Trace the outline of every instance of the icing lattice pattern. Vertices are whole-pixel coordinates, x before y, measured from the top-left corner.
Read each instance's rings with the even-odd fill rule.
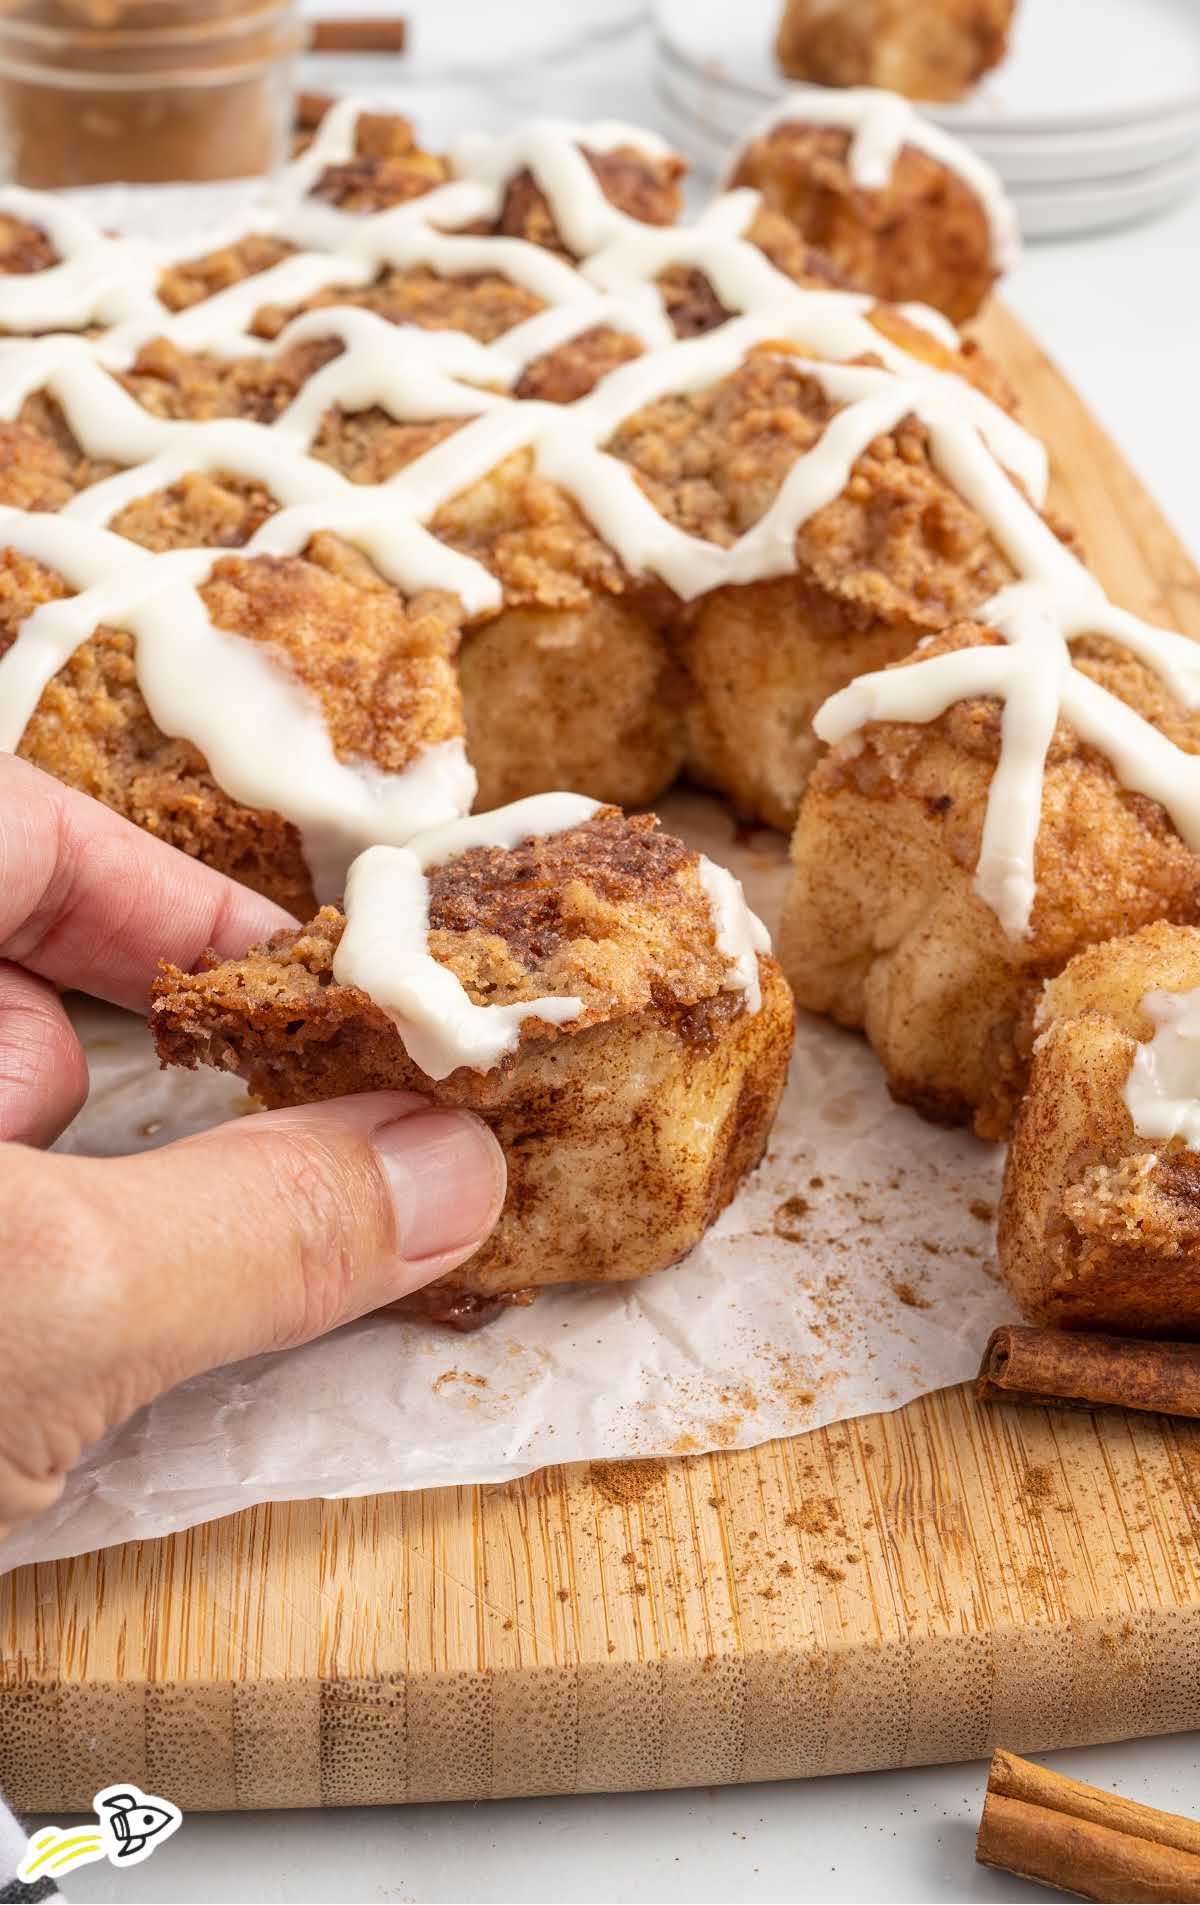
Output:
[[[398,589],[449,588],[472,616],[501,605],[494,575],[429,532],[437,509],[518,450],[531,451],[538,472],[569,495],[631,575],[657,575],[682,599],[792,571],[798,528],[844,490],[857,458],[909,414],[927,426],[933,464],[981,517],[1021,581],[984,609],[1008,645],[943,657],[860,681],[824,709],[817,730],[830,740],[873,718],[928,720],[962,694],[997,694],[1007,702],[1004,741],[979,868],[979,888],[1013,933],[1028,926],[1044,750],[1059,711],[1109,753],[1126,783],[1162,799],[1187,840],[1200,847],[1200,793],[1186,758],[1131,711],[1070,667],[1072,635],[1095,629],[1127,642],[1193,705],[1198,651],[1115,610],[1041,519],[1048,467],[1042,446],[972,385],[911,355],[870,323],[871,298],[794,284],[746,236],[759,195],[741,190],[718,196],[692,224],[647,226],[611,204],[585,154],[629,146],[655,159],[667,150],[650,135],[624,126],[539,123],[506,138],[465,137],[450,152],[450,179],[416,199],[363,215],[311,195],[324,169],[353,157],[357,106],[339,106],[269,199],[231,226],[173,247],[102,233],[72,206],[15,189],[0,193],[0,208],[46,230],[61,261],[40,272],[0,279],[0,322],[13,334],[0,348],[0,414],[13,417],[34,390],[54,396],[85,453],[122,466],[53,514],[0,512],[6,542],[56,569],[78,593],[35,611],[0,664],[0,746],[15,747],[47,681],[101,621],[133,631],[140,688],[159,727],[192,740],[233,797],[279,812],[299,826],[319,888],[333,892],[352,854],[374,841],[397,845],[470,809],[475,780],[459,743],[440,743],[398,775],[337,761],[317,710],[266,654],[212,626],[198,591],[218,556],[209,549],[150,554],[109,529],[121,508],[190,472],[221,471],[263,484],[279,504],[242,553],[298,554],[318,528],[354,542]],[[624,421],[663,395],[703,390],[736,370],[754,346],[783,341],[836,408],[816,445],[797,459],[762,519],[727,548],[687,533],[661,516],[628,466],[604,447]],[[168,420],[152,417],[112,377],[153,337],[224,358],[270,353],[309,339],[334,338],[343,346],[274,422]],[[486,346],[461,333],[421,331],[336,302],[296,318],[269,344],[250,330],[258,310],[372,282],[382,269],[422,266],[444,277],[490,272],[528,290],[545,308]],[[355,484],[309,452],[332,405],[351,411],[377,405],[399,421],[462,418],[462,426],[382,484]],[[552,404],[511,395],[527,364],[601,324],[635,337],[643,349],[574,403]],[[168,311],[157,292],[164,269],[255,232],[296,247],[278,263],[182,311]],[[508,183],[528,169],[575,264],[533,244],[464,230],[496,220]],[[700,338],[676,339],[656,281],[672,265],[702,272],[730,317]],[[907,315],[946,342],[946,321],[920,309]]]

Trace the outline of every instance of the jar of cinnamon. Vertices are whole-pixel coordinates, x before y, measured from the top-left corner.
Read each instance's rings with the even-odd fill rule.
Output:
[[[149,182],[216,180],[263,174],[287,157],[294,63],[303,39],[296,0],[0,0],[0,172],[8,181],[48,188],[126,181]]]

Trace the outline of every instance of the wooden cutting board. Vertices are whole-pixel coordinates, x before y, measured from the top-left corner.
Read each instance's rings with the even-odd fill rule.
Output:
[[[980,1756],[996,1741],[1022,1751],[1200,1726],[1200,1426],[1152,1417],[979,1408],[965,1386],[925,1397],[893,1414],[856,1420],[742,1453],[552,1469],[511,1485],[258,1508],[176,1536],[19,1571],[0,1583],[0,1789],[22,1810],[86,1811],[98,1787],[126,1778],[191,1810],[476,1798],[771,1779]],[[994,310],[983,331],[1022,395],[1026,418],[1056,452],[1056,502],[1079,527],[1102,580],[1125,605],[1200,638],[1200,576],[1134,476],[1062,378],[1010,315]]]

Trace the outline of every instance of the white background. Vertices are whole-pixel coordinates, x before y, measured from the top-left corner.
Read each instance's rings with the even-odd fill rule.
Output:
[[[751,1788],[483,1804],[191,1818],[155,1858],[129,1872],[89,1867],[64,1884],[72,1900],[450,1901],[751,1900],[1014,1900],[1046,1897],[1039,1889],[975,1867],[971,1856],[985,1769],[969,1765]],[[1200,199],[1145,227],[1031,249],[1005,290],[1010,302],[1074,379],[1196,555],[1200,556],[1197,310],[1200,285]],[[533,48],[550,40],[521,31],[541,14],[562,40],[566,21],[589,32],[630,11],[620,0],[557,0],[548,13],[543,0],[429,0],[406,11],[435,16],[440,40],[492,76],[485,94],[466,73],[445,76],[425,120],[437,132],[448,114],[500,124],[520,111],[610,115],[655,123],[646,37],[634,28],[576,58],[539,64]],[[1200,1755],[1191,1736],[1054,1755],[1061,1769],[1167,1809],[1200,1811]],[[376,67],[373,85],[394,77]]]

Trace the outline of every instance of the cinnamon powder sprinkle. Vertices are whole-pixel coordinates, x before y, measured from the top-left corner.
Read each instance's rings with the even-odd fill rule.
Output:
[[[910,1281],[890,1277],[889,1283],[898,1301],[905,1306],[920,1310],[928,1310],[933,1306],[929,1300],[919,1295]]]
[[[627,1462],[593,1462],[589,1469],[589,1479],[593,1487],[606,1503],[616,1506],[627,1506],[642,1499],[647,1492],[662,1481],[666,1469],[663,1461],[656,1459]]]
[[[776,1235],[789,1242],[803,1242],[802,1220],[810,1210],[809,1200],[800,1195],[793,1195],[782,1201],[775,1209],[773,1215],[773,1227]]]

